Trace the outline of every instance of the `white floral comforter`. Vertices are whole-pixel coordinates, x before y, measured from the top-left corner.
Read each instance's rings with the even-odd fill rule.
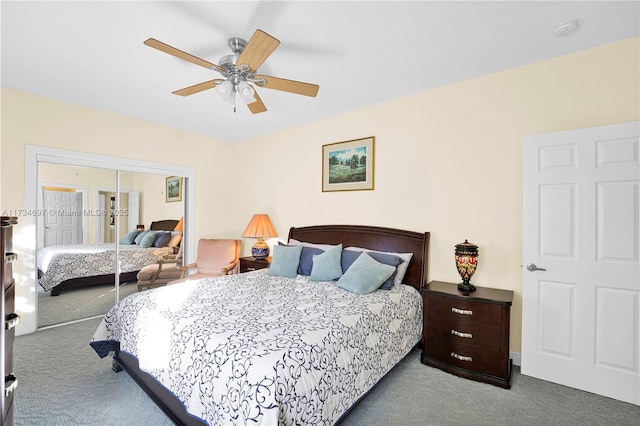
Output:
[[[126,298],[108,312],[94,334],[91,345],[102,358],[117,348],[137,356],[141,369],[151,374],[182,401],[190,414],[203,419],[211,425],[242,424],[274,425],[278,424],[331,425],[416,345],[422,334],[422,300],[418,291],[409,286],[401,285],[362,296],[351,293],[330,282],[312,282],[307,277],[287,278],[269,276],[264,269],[259,271],[188,282],[134,294]]]
[[[40,284],[45,291],[50,290],[65,280],[107,274],[113,274],[115,269],[115,244],[104,244],[86,245],[78,244],[76,245],[61,245],[51,246],[38,250],[37,257],[37,266],[41,273]],[[158,257],[171,253],[172,249],[168,247],[160,248],[142,248],[136,245],[120,245],[119,253],[120,261],[120,273],[137,271],[150,264],[156,263]]]

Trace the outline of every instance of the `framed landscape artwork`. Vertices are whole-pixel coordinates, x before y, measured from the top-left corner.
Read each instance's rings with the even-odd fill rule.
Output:
[[[165,191],[166,197],[166,202],[175,202],[182,201],[182,194],[183,190],[182,185],[183,187],[182,177],[177,177],[173,176],[166,178],[166,187]]]
[[[368,137],[366,138],[330,144],[323,145],[323,150],[322,159],[323,163],[322,170],[322,192],[335,191],[366,190],[374,190],[374,147],[375,137]]]

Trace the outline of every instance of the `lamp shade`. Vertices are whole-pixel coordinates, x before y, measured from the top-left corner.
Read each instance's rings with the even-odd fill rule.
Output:
[[[257,259],[264,259],[268,257],[270,252],[269,247],[263,238],[277,237],[277,234],[267,214],[254,214],[242,235],[244,238],[258,238],[258,241],[252,246],[252,256]]]
[[[254,214],[251,220],[242,235],[243,237],[248,238],[261,238],[268,237],[266,238],[276,237],[277,234],[267,214]]]

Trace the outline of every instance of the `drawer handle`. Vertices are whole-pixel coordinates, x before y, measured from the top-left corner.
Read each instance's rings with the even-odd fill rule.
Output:
[[[15,253],[6,253],[5,256],[5,263],[12,263],[17,260],[17,254]]]
[[[468,333],[460,332],[456,330],[452,329],[451,332],[451,334],[462,338],[473,338],[472,333]]]
[[[471,362],[472,361],[472,357],[467,356],[463,356],[455,353],[456,352],[451,352],[451,357],[452,357],[461,361]]]
[[[16,389],[18,383],[17,378],[12,374],[7,375],[5,379],[4,398],[8,398],[11,393]]]
[[[15,314],[16,313],[12,313],[8,315],[5,321],[5,329],[6,331],[10,330],[16,326],[18,325],[20,319],[19,315]]]
[[[451,309],[452,312],[463,315],[473,315],[473,311],[471,310],[464,310],[453,307]]]

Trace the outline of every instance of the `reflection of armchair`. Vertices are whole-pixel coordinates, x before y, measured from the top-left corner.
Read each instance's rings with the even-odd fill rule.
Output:
[[[186,280],[202,278],[213,276],[226,275],[239,272],[239,259],[241,252],[242,241],[231,239],[200,239],[198,245],[198,250],[196,262],[181,267],[181,277],[183,280],[169,283],[172,284]],[[186,271],[195,268],[196,272],[190,275],[186,275]]]
[[[170,281],[180,279],[183,273],[182,268],[182,253],[181,249],[177,255],[169,255],[162,258],[158,259],[156,264],[148,265],[141,269],[137,275],[137,282],[138,292],[145,288],[153,288],[166,285]]]

